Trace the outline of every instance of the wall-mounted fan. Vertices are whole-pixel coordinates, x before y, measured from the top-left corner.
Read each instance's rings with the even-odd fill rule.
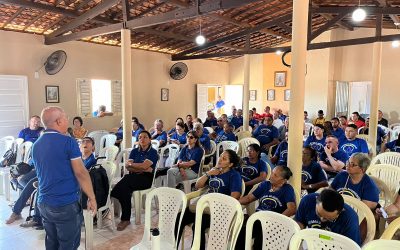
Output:
[[[65,51],[61,50],[58,50],[54,52],[49,56],[44,64],[45,70],[47,74],[52,75],[56,74],[57,73],[63,68],[66,62],[67,56]]]
[[[181,62],[177,62],[179,63],[175,63],[170,69],[169,73],[171,78],[175,80],[179,80],[183,79],[186,75],[188,71],[188,68],[186,64]]]

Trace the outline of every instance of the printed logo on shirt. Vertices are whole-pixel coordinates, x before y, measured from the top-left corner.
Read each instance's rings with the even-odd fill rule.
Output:
[[[310,173],[306,171],[302,171],[302,178],[303,182],[308,182],[306,181],[312,180],[312,177]]]
[[[336,191],[341,194],[350,196],[360,200],[360,198],[358,194],[353,190],[349,188],[340,188]]]
[[[245,176],[243,177],[247,177],[245,178],[249,179],[249,177],[253,176],[258,175],[258,171],[256,167],[249,165],[251,166],[244,165],[241,170],[241,171]]]
[[[318,142],[311,142],[310,145],[310,147],[319,152],[323,150],[322,149],[324,148],[324,145]]]
[[[308,228],[313,228],[320,229],[322,228],[321,223],[319,220],[310,220],[309,222],[308,220],[307,226],[308,224]]]
[[[341,148],[347,155],[351,155],[351,153],[355,150],[357,150],[357,147],[353,144],[349,143],[345,143],[347,144],[343,144]]]
[[[267,195],[262,197],[259,199],[260,207],[263,209],[261,210],[265,210],[269,211],[274,209],[278,207],[279,205],[281,208],[282,204],[281,202],[276,196],[272,195]]]
[[[225,187],[224,181],[221,179],[217,177],[213,177],[215,178],[210,178],[209,182],[210,192],[214,193],[218,193],[219,192],[219,188],[223,187],[224,185]]]
[[[287,156],[288,150],[283,150],[280,154],[280,158],[283,159],[287,159]]]
[[[224,134],[220,136],[216,139],[217,142],[221,142],[227,140],[227,136]]]
[[[260,131],[260,133],[264,135],[269,135],[267,134],[271,133],[271,129],[267,128],[262,128]]]

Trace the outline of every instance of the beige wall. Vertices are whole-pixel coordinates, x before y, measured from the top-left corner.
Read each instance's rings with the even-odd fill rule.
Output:
[[[12,32],[0,31],[0,74],[11,75],[24,75],[28,76],[30,102],[30,115],[37,114],[46,106],[44,93],[45,85],[60,85],[60,104],[71,117],[77,113],[76,94],[76,78],[103,79],[121,79],[120,48],[81,42],[71,42],[48,46],[44,45],[42,36]],[[137,116],[148,128],[156,118],[162,118],[169,128],[174,122],[176,117],[188,114],[195,114],[196,108],[196,84],[201,83],[228,84],[229,68],[228,63],[205,60],[186,61],[190,72],[183,80],[177,81],[170,79],[168,72],[173,63],[169,55],[138,50],[132,50],[132,87],[133,115]],[[68,56],[66,64],[60,72],[52,76],[47,75],[41,68],[39,80],[34,78],[34,72],[42,66],[47,57],[54,51],[60,49],[65,50]],[[118,125],[121,117],[93,118],[85,118],[85,125],[89,130],[100,129],[109,129]],[[160,102],[160,94],[161,88],[169,88],[169,102]]]

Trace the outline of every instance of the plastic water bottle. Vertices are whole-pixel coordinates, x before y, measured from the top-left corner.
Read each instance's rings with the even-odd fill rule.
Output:
[[[151,250],[160,250],[160,233],[158,228],[154,228],[150,230],[151,232]]]

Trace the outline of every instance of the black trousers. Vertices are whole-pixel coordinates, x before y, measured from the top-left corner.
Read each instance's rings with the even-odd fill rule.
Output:
[[[254,240],[253,249],[255,250],[262,249],[263,237],[262,227],[261,222],[258,220],[254,222],[253,227],[252,233],[252,237]],[[237,238],[235,249],[237,250],[241,250],[245,249],[245,242],[246,236],[245,238],[246,229],[246,225],[248,218],[246,215],[242,227],[239,233],[238,240]]]
[[[119,200],[121,207],[122,213],[121,217],[121,221],[129,221],[131,216],[131,207],[132,209],[131,200],[132,194],[134,191],[143,190],[150,188],[152,184],[153,177],[153,173],[145,173],[141,174],[131,173],[124,176],[116,185],[111,192],[111,196]]]
[[[188,209],[186,209],[184,213],[180,228],[178,233],[178,229],[179,221],[175,224],[175,236],[178,235],[178,246],[183,233],[184,228],[189,225],[192,224],[192,232],[193,230],[192,243],[194,238],[195,220],[196,215]],[[206,214],[203,213],[202,217],[201,238],[201,243],[200,248],[201,250],[205,250],[205,233],[206,229],[210,227],[210,215]],[[180,218],[180,212],[177,217],[178,218]]]

